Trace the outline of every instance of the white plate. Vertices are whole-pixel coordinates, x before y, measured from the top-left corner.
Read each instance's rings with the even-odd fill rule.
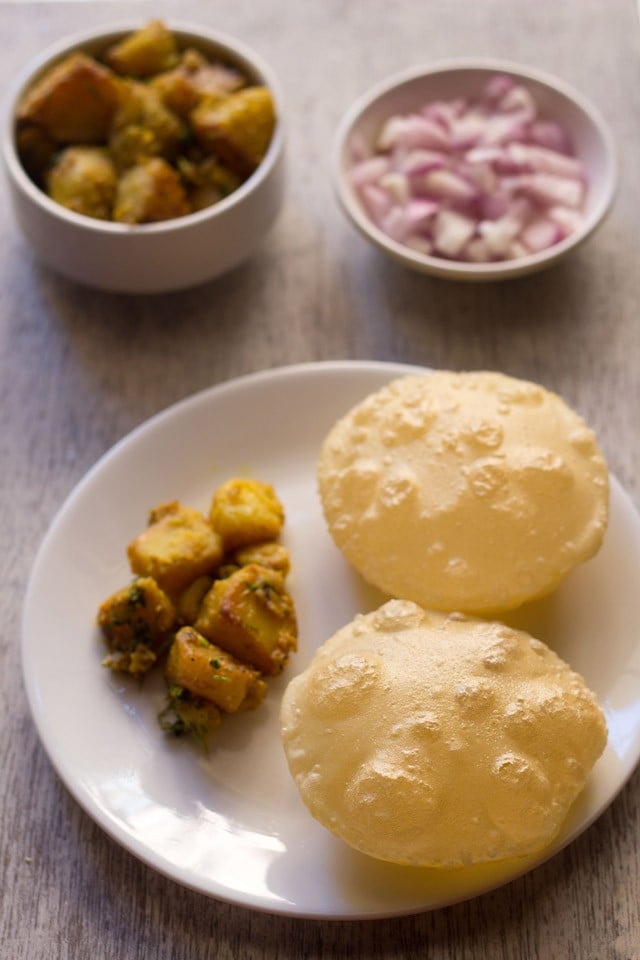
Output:
[[[578,569],[550,600],[521,611],[516,621],[536,633],[585,676],[605,709],[610,731],[609,745],[553,848],[535,857],[483,867],[444,871],[398,867],[366,858],[336,840],[308,815],[288,774],[279,739],[278,704],[288,678],[307,665],[316,647],[357,612],[375,607],[383,598],[363,585],[336,550],[325,529],[315,489],[315,466],[320,442],[335,419],[366,394],[412,368],[382,363],[337,362],[289,367],[239,379],[195,395],[155,417],[115,446],[86,476],[64,504],[40,548],[26,596],[23,626],[23,667],[30,704],[41,739],[59,775],[80,804],[108,834],[149,865],[186,886],[224,900],[275,913],[312,917],[355,918],[400,915],[435,908],[482,893],[514,878],[555,853],[586,828],[607,807],[629,777],[640,755],[640,520],[629,498],[613,480],[611,523],[602,549],[594,560]],[[286,538],[294,560],[290,583],[299,615],[300,649],[283,676],[271,682],[267,702],[256,712],[229,718],[215,734],[210,756],[185,742],[166,738],[155,721],[164,698],[160,679],[146,681],[142,689],[100,668],[103,649],[93,625],[98,602],[129,579],[124,546],[145,525],[148,507],[173,497],[204,510],[215,485],[240,471],[274,483],[287,512]]]

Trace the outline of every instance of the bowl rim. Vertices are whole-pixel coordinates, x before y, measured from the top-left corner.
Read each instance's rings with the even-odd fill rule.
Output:
[[[29,177],[20,160],[15,141],[15,113],[18,100],[34,79],[61,58],[85,45],[116,39],[145,25],[151,19],[138,17],[122,20],[69,34],[48,46],[29,60],[15,78],[8,92],[3,125],[2,157],[7,175],[28,198],[47,213],[71,226],[107,235],[136,236],[163,234],[188,228],[209,220],[216,219],[237,206],[267,178],[284,150],[285,131],[283,97],[279,81],[269,64],[247,44],[226,33],[193,22],[167,17],[161,18],[171,31],[184,38],[192,38],[195,45],[199,39],[229,52],[229,60],[246,64],[271,91],[276,107],[276,124],[266,153],[258,166],[238,188],[215,204],[192,213],[162,221],[140,224],[126,224],[102,220],[79,214],[55,202]]]
[[[453,57],[416,65],[395,73],[377,82],[357,98],[343,115],[334,136],[331,159],[334,188],[341,206],[351,222],[365,238],[374,243],[397,261],[426,273],[452,279],[505,279],[532,272],[555,262],[587,239],[610,211],[618,189],[619,161],[614,137],[602,114],[591,101],[567,82],[546,71],[505,59],[489,57]],[[371,106],[395,89],[416,80],[439,74],[479,71],[506,73],[524,81],[529,80],[560,94],[574,105],[588,120],[601,142],[607,162],[603,184],[598,201],[585,218],[580,228],[561,241],[543,250],[510,260],[475,263],[422,254],[394,240],[381,230],[367,215],[348,182],[345,157],[349,137],[360,116]]]

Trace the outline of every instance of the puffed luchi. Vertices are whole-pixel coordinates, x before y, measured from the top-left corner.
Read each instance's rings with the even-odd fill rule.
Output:
[[[304,803],[319,822],[352,847],[375,858],[398,863],[434,867],[454,867],[518,857],[542,850],[554,839],[607,741],[606,722],[595,697],[578,675],[540,640],[496,622],[424,610],[409,601],[391,600],[372,613],[358,616],[321,646],[308,668],[289,682],[281,707],[281,733],[288,766]]]
[[[429,608],[495,615],[553,591],[577,564],[592,557],[600,547],[608,521],[609,481],[607,466],[592,430],[558,395],[534,383],[488,371],[460,373],[441,371],[399,378],[357,404],[332,427],[322,446],[318,467],[319,492],[329,531],[346,558],[366,580],[391,596],[408,599]]]

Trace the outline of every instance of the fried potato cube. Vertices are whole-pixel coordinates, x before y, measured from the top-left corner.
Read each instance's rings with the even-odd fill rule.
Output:
[[[253,563],[241,568],[226,578],[216,581],[203,600],[199,616],[194,625],[197,631],[229,652],[239,660],[249,664],[266,675],[278,675],[282,670],[290,653],[297,648],[297,624],[293,602],[284,585],[284,578],[276,571]]]
[[[103,148],[91,146],[68,147],[62,151],[49,171],[46,178],[47,193],[55,201],[77,213],[104,220],[110,219],[116,194],[118,178],[115,167],[107,152]]]
[[[218,567],[223,555],[222,540],[204,516],[199,512],[176,501],[172,501],[151,512],[149,526],[128,545],[127,552],[133,573],[153,577],[169,595],[176,596],[191,582],[204,574],[210,574]]]
[[[205,97],[213,99],[225,97],[246,85],[246,78],[236,70],[219,63],[211,63],[198,51],[190,48],[183,53],[180,63],[176,68],[157,75],[150,80],[150,84],[159,92],[165,104],[185,119],[189,113]]]
[[[184,53],[182,59],[182,65],[185,71],[189,73],[200,97],[207,97],[226,96],[246,86],[247,82],[247,77],[237,69],[219,61],[211,62],[201,52],[189,47]]]
[[[165,106],[179,116],[186,119],[191,111],[196,107],[200,99],[198,92],[195,87],[190,73],[181,65],[174,69],[160,74],[149,81],[151,88],[157,92]]]
[[[153,20],[141,29],[129,34],[120,41],[109,48],[104,55],[104,60],[118,74],[141,78],[148,77],[171,68],[178,62],[179,56],[175,39],[172,33],[161,20]]]
[[[214,492],[210,512],[210,519],[214,528],[221,536],[226,550],[274,539],[279,535],[285,519],[284,510],[272,485],[255,480],[238,478],[232,478],[224,483]]]
[[[239,549],[233,554],[232,559],[239,567],[251,564],[257,564],[277,571],[285,578],[290,570],[290,555],[286,547],[274,541],[248,545]]]
[[[191,625],[194,623],[198,616],[201,604],[204,597],[213,584],[213,578],[208,575],[204,575],[191,582],[180,594],[176,603],[178,618],[182,624]],[[217,575],[219,576],[221,568],[219,566]]]
[[[26,94],[18,108],[17,115],[18,123],[29,122],[38,125],[57,143],[92,144],[104,142],[120,100],[121,82],[109,69],[82,53],[74,53],[49,70]]]
[[[177,174],[163,158],[151,157],[125,171],[119,179],[113,214],[114,221],[132,224],[163,221],[188,214],[190,210],[185,191]]]
[[[224,163],[246,175],[250,174],[259,165],[267,150],[272,137],[276,122],[274,102],[270,92],[266,87],[255,86],[242,89],[221,100],[214,98],[211,102],[206,99],[191,112],[191,123],[198,141],[205,149],[221,159]]]
[[[123,94],[120,105],[114,116],[108,142],[109,150],[114,161],[121,170],[131,167],[148,157],[160,156],[170,160],[176,157],[180,143],[185,138],[186,128],[177,115],[164,104],[158,91],[147,85],[137,82],[123,83]]]
[[[255,708],[264,698],[267,688],[257,671],[241,663],[218,646],[211,643],[190,626],[185,626],[179,630],[171,646],[166,666],[165,676],[171,686],[184,688],[197,697],[201,697],[215,704],[219,709],[228,712]]]
[[[290,557],[288,549],[276,541],[262,543],[253,544],[226,555],[224,560],[218,570],[217,578],[224,578],[229,576],[241,567],[251,564],[257,564],[275,570],[281,574],[284,579],[290,571]],[[195,622],[195,619],[188,622]]]
[[[104,601],[99,607],[97,621],[111,654],[105,661],[105,665],[117,670],[137,674],[146,672],[154,663],[158,653],[166,643],[176,619],[176,614],[172,601],[152,577],[138,577],[129,585],[118,590]]]
[[[185,185],[190,205],[193,211],[203,209],[216,203],[237,189],[241,184],[242,180],[238,174],[225,167],[214,157],[206,157],[202,159],[194,159],[190,156],[183,156],[178,158],[177,165]]]

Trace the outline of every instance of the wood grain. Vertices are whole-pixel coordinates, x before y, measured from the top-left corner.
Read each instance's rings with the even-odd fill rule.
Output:
[[[0,32],[5,41],[0,69],[3,90],[27,59],[68,32],[133,16],[170,15],[219,27],[259,49],[281,77],[288,113],[289,191],[283,215],[255,260],[215,283],[177,296],[126,298],[69,285],[35,262],[13,224],[6,189],[0,191],[0,488],[1,570],[0,711],[0,954],[8,960],[106,960],[219,958],[223,960],[306,960],[420,957],[440,960],[640,960],[640,775],[636,773],[606,813],[579,839],[548,863],[502,889],[446,910],[396,920],[337,923],[272,917],[204,898],[152,872],[104,835],[69,796],[40,747],[28,710],[20,675],[20,613],[28,575],[38,544],[65,496],[101,454],[133,427],[176,400],[237,375],[291,363],[332,358],[365,358],[406,361],[456,369],[492,368],[539,381],[564,395],[595,426],[612,469],[640,504],[640,347],[638,241],[640,234],[640,25],[630,0],[539,0],[534,5],[507,0],[431,0],[325,0],[321,3],[184,0],[178,8],[170,2],[0,3]],[[328,157],[334,129],[347,105],[375,81],[403,67],[436,58],[468,54],[501,56],[552,71],[578,87],[601,107],[612,127],[621,153],[621,185],[615,208],[602,230],[567,262],[540,275],[497,285],[467,286],[421,277],[380,259],[343,221],[330,186]]]

